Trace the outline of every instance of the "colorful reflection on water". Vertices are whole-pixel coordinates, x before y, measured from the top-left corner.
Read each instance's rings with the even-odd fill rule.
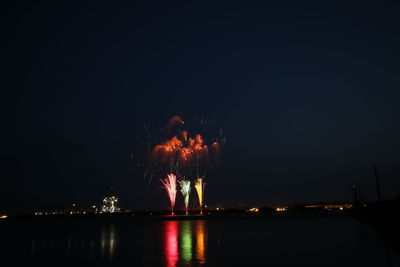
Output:
[[[178,247],[178,234],[179,222],[177,221],[167,221],[165,225],[165,253],[166,265],[167,267],[171,267],[176,266],[176,264],[179,258]]]
[[[182,223],[181,221],[180,241],[180,249],[182,257],[183,262],[186,263],[190,263],[192,259],[192,222],[188,221],[183,221]]]
[[[206,264],[206,232],[205,221],[166,221],[164,230],[165,238],[164,255],[166,266],[170,267],[179,265],[180,266],[200,266]],[[194,254],[196,258],[192,258]]]
[[[195,225],[196,243],[196,258],[198,261],[198,263],[203,264],[206,262],[205,249],[205,221],[197,221]]]
[[[124,266],[243,266],[264,266],[267,259],[270,266],[320,266],[324,262],[329,262],[336,266],[373,267],[378,266],[400,266],[400,254],[396,245],[385,241],[380,234],[368,225],[364,225],[353,218],[347,217],[306,218],[281,218],[261,220],[179,220],[175,221],[149,220],[140,218],[124,219],[114,219],[110,218],[91,220],[72,219],[64,222],[62,218],[30,221],[11,221],[0,225],[0,251],[2,251],[2,266],[58,266],[60,262],[64,266],[74,266],[78,263],[83,263],[87,267]],[[286,257],[289,250],[292,256]]]

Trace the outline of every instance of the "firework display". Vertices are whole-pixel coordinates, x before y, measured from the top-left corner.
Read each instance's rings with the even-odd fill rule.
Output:
[[[196,190],[198,196],[200,211],[201,215],[202,214],[202,210],[203,200],[204,193],[205,183],[203,183],[203,179],[202,178],[198,178],[195,182],[195,184],[194,186]]]
[[[180,180],[182,181],[178,181],[180,185],[181,189],[180,190],[184,199],[185,209],[185,213],[188,214],[189,200],[191,189],[191,182],[188,180]]]
[[[161,179],[160,180],[164,186],[165,189],[169,198],[171,207],[171,212],[173,216],[174,213],[174,209],[176,198],[177,187],[176,184],[177,184],[176,177],[174,174],[169,174],[168,173],[167,178]]]
[[[174,208],[177,188],[176,184],[179,183],[183,199],[186,215],[188,213],[191,188],[191,183],[195,186],[198,196],[200,212],[202,213],[202,208],[204,196],[204,179],[208,171],[214,167],[218,162],[220,158],[220,153],[226,141],[222,134],[222,129],[215,129],[215,121],[210,121],[205,118],[195,119],[191,121],[185,122],[181,117],[176,115],[170,119],[165,128],[161,128],[160,132],[161,136],[151,134],[149,126],[144,126],[140,141],[145,147],[147,162],[142,164],[146,169],[144,173],[144,178],[148,180],[149,185],[153,177],[158,178],[168,176],[160,180],[167,192],[168,197],[170,201],[172,213]],[[135,155],[133,153],[131,157],[133,159]]]

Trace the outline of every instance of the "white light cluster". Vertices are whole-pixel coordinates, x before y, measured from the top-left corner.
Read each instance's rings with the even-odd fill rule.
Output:
[[[120,211],[120,209],[118,203],[118,198],[114,196],[110,196],[112,197],[107,197],[103,199],[103,202],[101,211],[104,213],[115,213]]]

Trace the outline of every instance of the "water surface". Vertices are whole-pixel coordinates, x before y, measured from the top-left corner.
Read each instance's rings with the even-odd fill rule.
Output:
[[[223,220],[159,220],[117,219],[108,220],[94,219],[13,221],[0,224],[2,262],[7,264],[2,266],[124,266],[295,266],[349,266],[353,267],[386,266],[400,266],[400,252],[389,246],[375,230],[349,217],[322,217],[320,218],[278,218]]]

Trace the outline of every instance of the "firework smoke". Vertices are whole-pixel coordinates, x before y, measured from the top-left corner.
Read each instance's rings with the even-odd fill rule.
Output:
[[[191,188],[191,182],[188,180],[182,180],[178,181],[180,185],[181,189],[180,190],[184,198],[185,210],[186,214],[188,214],[189,196],[190,196]]]
[[[173,174],[169,174],[168,173],[167,178],[161,179],[160,180],[163,184],[169,198],[171,206],[171,210],[172,216],[174,213],[174,209],[176,197],[177,188],[176,184],[176,176]]]
[[[194,186],[197,192],[198,198],[199,200],[200,210],[201,215],[202,213],[203,197],[205,185],[205,183],[203,183],[203,179],[202,178],[198,178],[195,182],[195,184]]]

